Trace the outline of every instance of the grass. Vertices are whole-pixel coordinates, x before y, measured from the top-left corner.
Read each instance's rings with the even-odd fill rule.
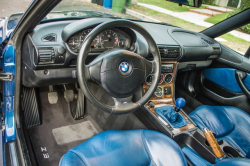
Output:
[[[210,17],[204,20],[205,21],[211,23],[216,24],[226,19],[229,13],[230,12],[225,12],[227,13],[220,14],[213,16]]]
[[[222,35],[221,38],[222,38],[228,41],[224,42],[220,42],[223,44],[229,47],[230,48],[231,48],[238,51],[238,52],[245,53],[249,47],[249,42],[244,40],[240,38],[238,38],[232,35],[227,33],[227,34]]]
[[[143,3],[149,4],[164,8],[165,9],[177,12],[185,12],[189,10],[190,9],[196,9],[193,7],[191,7],[183,5],[181,7],[176,3],[170,2],[163,0],[138,0],[138,2]],[[204,6],[199,7],[202,8],[204,8]]]
[[[207,28],[189,22],[172,16],[156,11],[146,8],[142,6],[134,6],[130,8],[130,9],[145,15],[149,16],[158,20],[165,23],[171,24],[175,26],[181,27],[182,28],[191,30],[197,32],[199,32]]]
[[[200,32],[206,29],[206,27],[200,26],[181,19],[162,13],[140,6],[132,6],[131,9],[145,15],[149,16],[162,22],[174,25],[182,28],[185,29],[197,32]],[[228,41],[224,42],[220,42],[223,44],[229,47],[229,48],[245,53],[249,46],[249,42],[242,39],[236,37],[230,34],[226,34],[221,36],[220,37]]]

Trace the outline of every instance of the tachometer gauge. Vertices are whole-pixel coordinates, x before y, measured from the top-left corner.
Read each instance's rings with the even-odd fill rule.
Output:
[[[108,31],[104,31],[100,37],[100,39],[101,43],[104,48],[109,48],[107,49],[111,48],[115,48],[113,47],[117,46],[118,42],[118,37],[116,33],[112,30],[106,30]]]
[[[88,30],[84,30],[80,36],[80,40],[81,44],[81,46],[83,42],[86,37],[91,31],[93,29],[86,29]]]
[[[68,42],[68,44],[70,48],[70,49],[75,50],[79,47],[79,39],[76,37],[71,37]]]

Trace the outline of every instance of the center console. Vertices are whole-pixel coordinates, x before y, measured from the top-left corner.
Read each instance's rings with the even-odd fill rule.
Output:
[[[146,109],[151,111],[165,126],[169,129],[170,135],[177,134],[187,130],[195,129],[197,127],[196,126],[192,121],[185,113],[183,110],[179,110],[181,111],[179,112],[187,122],[187,125],[180,128],[176,128],[172,126],[166,121],[158,114],[157,114],[155,110],[156,108],[168,105],[175,107],[174,94],[174,84],[177,72],[177,64],[179,64],[175,61],[162,61],[161,78],[159,82],[159,84],[154,94],[149,101],[145,104]],[[150,76],[147,76],[143,85],[143,89],[144,93],[146,93],[150,86],[151,81],[153,76],[149,75]]]
[[[176,141],[183,150],[187,147],[192,150],[196,153],[203,159],[213,164],[218,160],[203,133],[189,117],[182,109],[178,108],[178,101],[175,101],[175,80],[177,75],[178,61],[162,61],[161,76],[158,86],[154,94],[150,99],[144,106],[143,112],[150,121],[162,132],[169,136]],[[175,110],[174,113],[180,114],[181,118],[185,120],[185,125],[180,127],[173,127],[174,125],[160,114],[159,113],[159,109],[166,109],[170,108]],[[226,157],[243,157],[243,155],[237,150],[231,147],[226,141],[222,140],[217,143],[222,150]],[[154,75],[147,76],[143,85],[143,92],[146,93],[150,86]]]

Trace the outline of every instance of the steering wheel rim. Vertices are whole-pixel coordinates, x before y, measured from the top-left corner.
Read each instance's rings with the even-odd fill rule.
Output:
[[[94,28],[87,36],[84,41],[79,53],[77,60],[77,76],[80,87],[83,92],[90,102],[99,109],[109,113],[118,114],[123,114],[132,112],[136,110],[147,102],[153,94],[158,85],[158,81],[160,77],[161,61],[161,57],[157,46],[154,40],[148,32],[141,26],[137,24],[130,21],[124,20],[117,20],[113,21],[108,21],[101,24]],[[149,74],[153,74],[154,78],[150,87],[144,96],[138,101],[134,103],[132,101],[132,95],[119,98],[120,97],[113,97],[115,104],[114,106],[110,106],[102,103],[96,99],[89,89],[87,85],[87,80],[94,80],[102,85],[98,78],[98,74],[93,74],[92,66],[95,66],[95,70],[97,69],[102,61],[104,57],[110,55],[99,55],[94,61],[91,65],[86,65],[85,62],[86,59],[90,50],[85,48],[90,48],[91,44],[95,37],[103,31],[112,28],[116,27],[124,27],[132,29],[136,31],[142,35],[147,41],[149,49],[153,56],[154,60],[152,61],[148,61],[143,58],[145,63],[145,78]],[[132,54],[133,57],[139,58],[137,54],[123,50],[125,51],[123,52],[117,48],[116,51],[123,56],[129,56]],[[107,51],[102,54],[115,54],[112,48],[110,52]],[[149,67],[151,69],[149,72]]]

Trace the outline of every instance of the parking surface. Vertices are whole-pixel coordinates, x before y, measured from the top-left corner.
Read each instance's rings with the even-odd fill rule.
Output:
[[[16,13],[22,13],[27,9],[29,5],[32,1],[33,0],[0,0],[0,17],[9,17],[11,14]]]

